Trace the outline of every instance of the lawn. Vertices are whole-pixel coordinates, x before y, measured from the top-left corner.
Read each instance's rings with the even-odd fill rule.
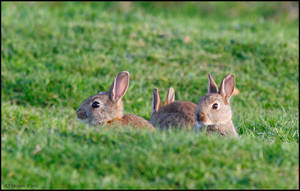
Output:
[[[80,3],[58,2],[47,3],[37,2],[31,3],[1,2],[1,187],[6,189],[17,188],[27,189],[32,188],[91,188],[128,188],[132,189],[161,188],[210,189],[233,188],[299,188],[299,53],[298,8],[294,9],[298,4],[274,2],[270,3],[168,3],[138,2],[132,3],[88,2]],[[190,131],[181,130],[159,131],[136,130],[129,127],[113,129],[87,126],[77,121],[75,111],[83,100],[98,92],[107,90],[118,72],[124,70],[130,71],[130,80],[129,89],[123,99],[125,113],[134,113],[149,120],[151,112],[152,94],[153,87],[158,87],[163,100],[169,87],[174,87],[177,100],[185,100],[197,103],[200,97],[207,92],[207,74],[211,72],[218,85],[226,74],[234,74],[240,94],[232,98],[233,120],[240,136],[236,138],[220,137],[216,135],[207,136]]]

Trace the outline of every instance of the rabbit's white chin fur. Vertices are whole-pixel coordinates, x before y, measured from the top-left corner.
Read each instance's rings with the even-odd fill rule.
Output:
[[[201,122],[197,121],[195,122],[203,126],[214,125],[216,125],[210,121]]]
[[[93,121],[89,122],[86,118],[85,120],[79,119],[82,123],[89,125],[93,125],[96,126],[104,124],[102,123],[97,121]]]
[[[80,119],[78,118],[80,122],[81,122],[88,125],[98,125],[98,123],[93,122],[95,121],[89,122],[88,119]]]
[[[207,122],[200,122],[196,120],[195,123],[196,129],[201,130],[202,130],[206,127],[210,125],[215,125],[215,124],[209,121],[210,122],[205,121]]]
[[[86,119],[82,120],[84,119],[80,119],[78,118],[80,122],[87,124],[88,124],[88,120]]]

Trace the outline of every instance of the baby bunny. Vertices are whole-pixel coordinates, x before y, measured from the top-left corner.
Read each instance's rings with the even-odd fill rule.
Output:
[[[159,128],[167,128],[171,126],[174,127],[178,128],[183,127],[189,127],[187,126],[193,127],[195,124],[195,119],[194,115],[197,105],[191,102],[183,101],[175,101],[175,93],[173,88],[171,87],[168,92],[167,97],[166,97],[164,106],[162,107],[158,90],[158,88],[154,88],[153,92],[152,107],[152,111],[151,115],[150,122],[153,125],[158,125]]]
[[[238,136],[238,135],[232,121],[232,113],[229,101],[231,96],[234,94],[237,95],[238,91],[235,87],[235,82],[234,75],[231,74],[226,76],[222,81],[220,86],[220,90],[218,92],[218,88],[211,74],[208,74],[208,93],[200,98],[197,107],[195,114],[196,125],[196,129],[203,130],[205,126],[208,133],[217,132],[224,136],[229,135],[234,136]]]
[[[150,128],[152,131],[154,128],[148,121],[143,118],[136,115],[131,114],[123,115],[123,105],[122,98],[125,94],[127,90],[129,83],[129,72],[123,71],[117,75],[110,88],[109,92],[100,92],[97,94],[90,97],[83,101],[79,108],[76,110],[78,119],[86,123],[94,125],[104,125],[119,124],[123,126],[131,125],[137,128]]]

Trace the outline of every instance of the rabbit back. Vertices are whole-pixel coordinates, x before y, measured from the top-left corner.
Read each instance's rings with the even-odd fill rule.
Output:
[[[161,108],[158,112],[154,113],[151,117],[150,122],[152,125],[156,125],[160,128],[166,128],[171,126],[176,128],[181,127],[194,126],[195,124],[195,119],[194,115],[197,105],[191,102],[183,101],[175,101]]]
[[[124,125],[131,125],[136,128],[148,128],[152,130],[154,130],[154,129],[153,125],[143,118],[139,116],[132,114],[127,114],[125,115],[124,115],[120,121],[121,124]]]

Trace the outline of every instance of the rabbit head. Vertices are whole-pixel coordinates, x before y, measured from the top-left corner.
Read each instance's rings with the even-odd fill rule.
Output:
[[[121,71],[116,77],[111,85],[109,92],[100,92],[97,94],[90,97],[83,101],[79,108],[76,111],[78,119],[86,123],[94,125],[102,125],[110,120],[118,118],[122,118],[123,114],[123,105],[122,98],[125,94],[128,88],[129,82],[129,72],[125,71]]]
[[[234,75],[231,74],[226,76],[222,81],[219,90],[212,76],[209,73],[208,78],[208,93],[200,98],[197,107],[195,114],[196,126],[201,129],[204,126],[209,126],[226,124],[232,122],[232,113],[229,101],[235,90],[235,82]]]

